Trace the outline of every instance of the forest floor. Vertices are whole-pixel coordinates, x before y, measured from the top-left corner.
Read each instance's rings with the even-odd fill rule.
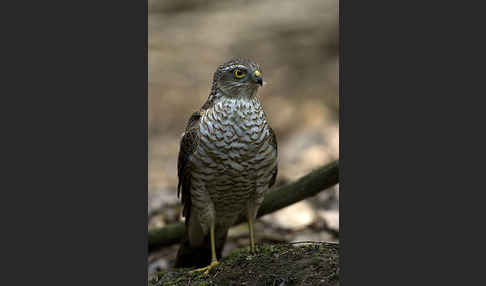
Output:
[[[313,285],[334,286],[339,285],[339,244],[333,243],[309,242],[296,243],[264,244],[257,245],[255,254],[250,254],[247,248],[240,248],[221,260],[219,265],[214,268],[207,275],[202,272],[190,273],[188,268],[165,270],[157,273],[149,282],[149,286],[180,285],[233,285],[266,286]]]

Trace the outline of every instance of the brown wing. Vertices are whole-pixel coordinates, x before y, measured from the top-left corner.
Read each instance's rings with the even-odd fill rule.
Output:
[[[179,196],[182,192],[182,196],[181,200],[184,206],[183,209],[183,216],[186,217],[186,223],[188,223],[190,215],[191,203],[190,185],[191,183],[191,171],[190,167],[188,163],[191,155],[195,150],[199,142],[199,123],[201,115],[200,112],[194,112],[191,116],[186,127],[186,130],[181,140],[179,153],[178,158],[178,176],[179,180],[178,185],[178,191],[177,196]]]
[[[273,146],[274,147],[278,157],[278,153],[276,136],[272,128],[270,126],[269,128],[270,136],[269,140],[269,144]],[[277,164],[273,172],[273,174],[269,184],[269,187],[272,187],[275,183],[278,171],[278,164]]]

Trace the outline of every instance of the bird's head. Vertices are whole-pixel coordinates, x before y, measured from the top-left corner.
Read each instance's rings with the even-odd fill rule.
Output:
[[[235,58],[219,66],[214,75],[213,84],[213,88],[219,89],[223,94],[223,96],[234,97],[246,97],[255,96],[256,93],[259,87],[263,85],[262,74],[260,66],[256,63],[250,60],[242,58]]]

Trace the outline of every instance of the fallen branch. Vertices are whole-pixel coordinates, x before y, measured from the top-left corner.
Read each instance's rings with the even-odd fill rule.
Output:
[[[302,200],[315,195],[321,191],[329,188],[339,182],[339,162],[337,160],[333,162],[317,169],[294,182],[278,187],[268,192],[265,196],[264,201],[258,212],[257,217],[268,214]],[[185,223],[174,223],[161,228],[157,228],[149,230],[148,235],[148,245],[149,251],[160,247],[174,244],[180,242],[185,230]],[[246,217],[242,216],[236,224],[246,221]]]

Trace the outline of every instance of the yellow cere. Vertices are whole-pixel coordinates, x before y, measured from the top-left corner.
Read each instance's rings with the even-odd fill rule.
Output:
[[[244,70],[236,69],[234,71],[234,76],[237,78],[243,78],[246,74],[246,72]]]
[[[254,75],[258,77],[261,76],[261,72],[259,70],[255,70]]]

